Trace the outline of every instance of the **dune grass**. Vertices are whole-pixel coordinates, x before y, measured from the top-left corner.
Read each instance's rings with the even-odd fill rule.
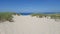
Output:
[[[52,19],[60,19],[60,14],[53,14],[49,15],[51,18]]]
[[[0,12],[0,22],[5,22],[6,21],[13,22],[13,16],[11,15],[17,15],[15,14],[19,15],[21,15],[13,12]]]
[[[51,19],[60,19],[60,14],[31,14],[31,16],[35,16],[41,18],[44,16],[44,17],[48,17],[47,16],[51,17]]]
[[[34,16],[41,18],[44,16],[44,17],[48,16],[44,14],[31,14],[32,18]]]

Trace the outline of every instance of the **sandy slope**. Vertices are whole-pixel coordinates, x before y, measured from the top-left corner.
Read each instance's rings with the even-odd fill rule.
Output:
[[[60,34],[60,22],[57,22],[52,19],[42,18],[40,18],[32,17],[28,15],[29,16],[14,16],[13,20],[14,18],[14,22],[12,23],[8,22],[0,23],[0,34]]]

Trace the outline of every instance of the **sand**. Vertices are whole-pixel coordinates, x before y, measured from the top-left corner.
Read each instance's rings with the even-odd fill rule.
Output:
[[[60,22],[56,21],[54,21],[54,19],[41,18],[33,17],[29,15],[25,16],[20,15],[22,16],[16,16],[18,15],[14,16],[13,20],[14,18],[14,22],[7,22],[9,21],[2,23],[0,23],[0,34],[60,34]]]

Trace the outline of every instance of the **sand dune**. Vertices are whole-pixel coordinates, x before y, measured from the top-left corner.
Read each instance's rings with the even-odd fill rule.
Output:
[[[14,16],[13,20],[14,18],[14,22],[11,23],[9,22],[0,23],[0,34],[60,34],[60,22],[57,22],[52,19],[42,18],[31,17],[30,15],[26,16]]]

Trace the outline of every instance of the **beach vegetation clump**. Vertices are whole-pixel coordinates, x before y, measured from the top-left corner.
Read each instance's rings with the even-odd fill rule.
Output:
[[[50,19],[60,19],[60,14],[53,14],[49,16],[52,18]]]
[[[60,14],[30,14],[33,16],[39,17],[40,18],[49,16],[50,17],[52,18],[50,19],[60,19]]]
[[[30,14],[33,16],[40,17],[38,18],[47,17],[47,15],[43,14]]]
[[[0,22],[5,22],[6,21],[13,22],[13,18],[12,20],[13,16],[11,16],[15,13],[12,12],[0,12]]]

